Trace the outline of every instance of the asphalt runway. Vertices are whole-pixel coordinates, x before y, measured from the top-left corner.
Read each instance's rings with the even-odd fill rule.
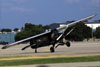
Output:
[[[72,42],[71,45],[71,47],[66,47],[66,45],[64,46],[59,46],[56,50],[55,48],[55,53],[50,53],[50,49],[49,51],[50,47],[51,46],[43,47],[38,49],[38,53],[36,53],[35,54],[34,49],[28,48],[26,50],[22,51],[21,48],[22,48],[28,44],[22,44],[8,48],[8,49],[0,49],[0,56],[0,57],[15,56],[37,56],[52,55],[58,55],[73,56],[89,56],[100,55],[100,42]],[[3,46],[1,45],[0,45],[0,48]]]

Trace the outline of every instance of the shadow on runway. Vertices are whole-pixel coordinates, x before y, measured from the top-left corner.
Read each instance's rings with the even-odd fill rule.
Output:
[[[48,51],[48,52],[37,52],[36,54],[35,52],[18,52],[18,53],[8,53],[7,54],[5,53],[5,54],[0,54],[0,56],[26,56],[27,55],[28,56],[28,55],[47,55],[48,54],[48,55],[51,55],[51,54],[60,54],[60,53],[65,52],[65,51],[55,51],[54,53],[52,53]],[[67,52],[67,51],[66,51]]]
[[[38,65],[40,66],[35,66],[38,67],[50,67],[46,65]]]
[[[15,53],[15,54],[54,54],[50,52],[49,51],[47,52],[39,52],[39,51],[36,53],[34,51],[32,52],[27,52]],[[56,51],[53,53],[57,53],[66,52],[68,51]]]

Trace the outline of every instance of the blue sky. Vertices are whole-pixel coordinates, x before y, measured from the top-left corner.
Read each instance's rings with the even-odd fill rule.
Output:
[[[24,26],[24,24],[28,22],[34,24],[41,24],[45,25],[50,24],[56,22],[63,22],[73,20],[78,20],[85,17],[89,16],[93,14],[97,14],[97,16],[90,21],[96,20],[100,20],[100,0],[0,0],[0,28],[12,28],[10,29],[16,28],[20,28]]]

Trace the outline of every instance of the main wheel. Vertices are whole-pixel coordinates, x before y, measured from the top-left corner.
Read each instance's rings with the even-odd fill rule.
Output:
[[[54,47],[51,47],[50,50],[50,52],[55,52]]]

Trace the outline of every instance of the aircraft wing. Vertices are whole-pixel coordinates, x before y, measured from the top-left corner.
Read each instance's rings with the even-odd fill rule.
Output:
[[[56,29],[59,30],[63,30],[64,28],[64,31],[57,39],[58,42],[62,37],[69,35],[74,29],[75,28],[71,29],[67,34],[66,32],[68,27],[75,25],[75,24],[85,22],[89,20],[90,19],[91,19],[96,16],[96,14],[85,18],[71,23],[66,25],[67,26],[60,27]]]
[[[52,32],[50,31],[48,31],[37,35],[26,38],[16,42],[9,44],[8,44],[1,48],[4,49],[5,49],[12,46],[18,45],[20,43],[31,40],[32,39],[38,38],[46,35]]]
[[[78,23],[80,23],[88,21],[90,19],[91,19],[97,15],[95,14],[93,15],[92,15],[88,17],[82,19],[68,24],[64,26],[57,28],[57,30],[61,30],[66,29],[70,26],[72,26]]]

